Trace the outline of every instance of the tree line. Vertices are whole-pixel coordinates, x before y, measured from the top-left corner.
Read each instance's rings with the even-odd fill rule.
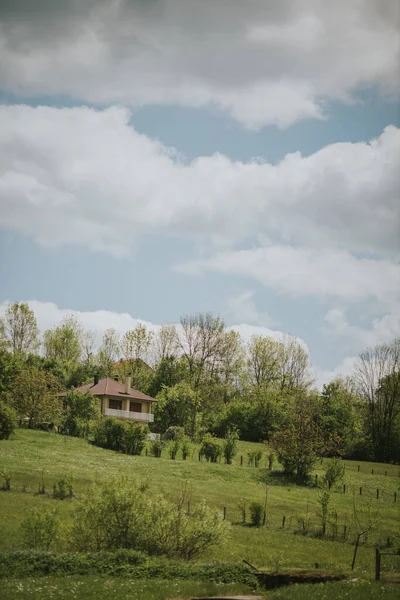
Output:
[[[319,456],[338,456],[386,462],[400,462],[400,339],[365,350],[358,359],[351,377],[334,379],[319,391],[314,387],[308,353],[294,337],[286,336],[281,341],[255,334],[247,344],[236,331],[227,328],[220,317],[209,314],[183,315],[178,326],[166,325],[153,332],[141,323],[121,336],[115,329],[108,329],[96,350],[96,332],[85,330],[75,317],[67,316],[59,325],[40,334],[34,313],[27,304],[16,302],[8,307],[0,323],[0,397],[3,408],[12,405],[20,418],[28,419],[29,426],[55,420],[66,407],[59,407],[59,390],[69,390],[91,381],[95,375],[115,377],[122,382],[129,373],[135,388],[157,399],[153,430],[162,434],[170,427],[179,427],[193,439],[202,439],[206,433],[222,437],[235,430],[242,440],[267,442],[273,446],[286,471],[301,475],[308,471],[311,463]],[[83,406],[89,415],[88,402],[70,395],[69,415]],[[87,425],[78,428],[75,424],[66,429],[80,436]]]

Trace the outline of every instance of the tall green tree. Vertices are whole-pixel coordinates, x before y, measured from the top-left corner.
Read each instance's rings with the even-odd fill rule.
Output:
[[[59,389],[59,384],[56,378],[50,373],[35,367],[31,367],[25,369],[19,373],[15,380],[12,396],[12,403],[19,417],[28,419],[28,426],[31,428],[39,424],[44,422],[48,423],[52,422],[57,423],[60,417],[62,402],[58,395]]]
[[[82,392],[77,390],[71,389],[63,398],[63,406],[60,432],[70,436],[87,437],[91,423],[100,417],[100,412],[97,401],[89,391]]]
[[[4,348],[10,350],[13,354],[25,355],[31,352],[37,352],[40,346],[39,333],[35,315],[27,303],[20,302],[13,302],[7,309],[3,318],[0,319],[0,343]]]
[[[97,356],[98,363],[102,372],[107,376],[111,377],[113,373],[113,366],[119,357],[120,349],[120,339],[119,335],[114,328],[110,328],[105,331],[100,349]]]
[[[67,371],[73,368],[80,362],[82,351],[81,342],[83,331],[82,327],[74,316],[70,315],[65,318],[60,326],[44,331],[44,349],[46,358],[53,359],[63,366]]]
[[[374,453],[374,460],[381,462],[390,462],[398,452],[397,447],[398,440],[396,434],[399,429],[398,422],[400,418],[400,338],[390,343],[380,344],[361,353],[355,367],[355,378],[359,395],[367,406],[367,423]]]

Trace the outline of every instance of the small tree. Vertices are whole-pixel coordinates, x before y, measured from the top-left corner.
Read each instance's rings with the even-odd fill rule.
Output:
[[[57,539],[59,532],[59,521],[55,512],[51,511],[40,512],[36,510],[21,523],[21,531],[24,544],[27,548],[49,551],[51,547]]]
[[[15,302],[8,307],[3,318],[0,318],[0,342],[15,355],[25,355],[31,352],[36,352],[39,348],[40,344],[39,337],[39,333],[34,312],[30,309],[28,303],[22,303]]]
[[[223,443],[223,448],[222,448],[226,464],[231,464],[233,459],[237,452],[237,444],[239,437],[238,430],[233,428],[228,430],[226,434],[225,439]]]
[[[218,441],[209,434],[204,436],[200,451],[200,457],[204,456],[207,462],[211,462],[216,463],[218,459],[222,453],[222,449]]]
[[[254,526],[259,527],[262,523],[264,511],[264,507],[262,502],[258,501],[252,501],[249,506],[250,515],[251,523]]]
[[[351,569],[354,570],[358,548],[362,538],[370,533],[377,525],[380,519],[380,507],[379,503],[375,510],[372,509],[371,499],[365,504],[361,504],[357,505],[355,493],[353,495],[353,519],[357,534],[353,556]]]
[[[16,413],[12,408],[6,405],[0,401],[0,440],[7,440],[13,432],[15,428]]]
[[[320,491],[319,495],[317,500],[320,506],[321,510],[320,516],[321,520],[322,528],[322,534],[325,535],[326,531],[326,527],[328,518],[329,504],[330,504],[331,496],[329,488],[325,485]]]
[[[169,450],[170,458],[173,460],[175,460],[177,455],[180,448],[181,442],[178,440],[174,440],[169,442]]]
[[[192,449],[192,444],[190,439],[188,436],[184,436],[182,440],[182,444],[181,448],[182,452],[182,460],[186,460],[188,456],[189,456]]]
[[[332,458],[329,462],[324,475],[323,480],[328,486],[330,488],[337,483],[342,480],[343,480],[345,472],[345,466],[343,461],[339,458]]]

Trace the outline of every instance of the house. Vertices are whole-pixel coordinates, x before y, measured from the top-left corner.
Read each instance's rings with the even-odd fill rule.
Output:
[[[100,379],[95,375],[94,381],[76,388],[79,391],[90,391],[98,400],[101,413],[105,416],[120,418],[142,423],[151,423],[154,419],[152,412],[152,405],[156,400],[131,387],[131,377],[127,375],[125,384],[121,383],[113,378],[107,377]],[[63,392],[60,396],[65,396],[67,392]]]

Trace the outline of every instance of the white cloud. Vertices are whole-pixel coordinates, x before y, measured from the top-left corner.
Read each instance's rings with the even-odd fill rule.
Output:
[[[343,340],[349,347],[360,351],[367,347],[372,347],[378,344],[389,342],[394,339],[400,337],[400,302],[392,313],[388,313],[373,319],[371,325],[367,328],[351,324],[348,320],[345,310],[337,308],[333,308],[328,311],[324,320],[325,326],[322,330],[330,335]]]
[[[344,358],[340,364],[336,368],[332,370],[325,370],[315,366],[316,377],[315,384],[316,388],[321,390],[324,384],[326,384],[337,378],[344,378],[350,376],[354,373],[354,367],[358,357],[356,356],[349,356]]]
[[[280,324],[267,313],[269,312],[259,311],[255,303],[253,290],[247,290],[237,296],[229,298],[227,304],[227,309],[228,315],[232,317],[234,320],[244,322],[250,324],[271,327],[277,326]]]
[[[186,238],[212,249],[213,245],[234,246],[256,239],[278,239],[281,243],[305,245],[314,248],[335,248],[386,255],[398,255],[400,182],[397,169],[400,159],[400,129],[388,126],[379,138],[370,142],[332,144],[304,159],[300,153],[287,155],[279,165],[255,162],[235,162],[222,155],[201,157],[188,164],[180,163],[171,150],[135,131],[129,124],[129,110],[115,107],[100,112],[87,108],[59,109],[47,107],[0,106],[0,226],[31,236],[43,245],[79,244],[96,251],[101,250],[117,255],[128,255],[139,237],[150,233]]]
[[[280,293],[284,293],[293,297],[310,297],[322,300],[329,298],[338,298],[349,303],[375,298],[382,306],[391,306],[400,294],[400,265],[388,260],[358,259],[346,251],[318,250],[305,247],[297,247],[278,245],[247,250],[221,252],[209,258],[192,261],[175,267],[180,272],[196,275],[205,271],[213,271],[250,277]]]
[[[33,8],[31,0],[19,1],[3,0],[0,9],[0,78],[4,89],[20,95],[64,95],[95,103],[122,103],[133,107],[148,104],[177,104],[194,107],[211,105],[227,112],[246,126],[254,129],[271,123],[286,126],[300,119],[322,117],[325,100],[336,99],[349,102],[357,88],[376,85],[391,94],[399,89],[399,69],[398,3],[394,0],[370,0],[323,2],[316,0],[282,0],[276,3],[254,0],[250,2],[232,2],[228,0],[166,0],[146,1],[66,0],[59,2],[36,1]]]

